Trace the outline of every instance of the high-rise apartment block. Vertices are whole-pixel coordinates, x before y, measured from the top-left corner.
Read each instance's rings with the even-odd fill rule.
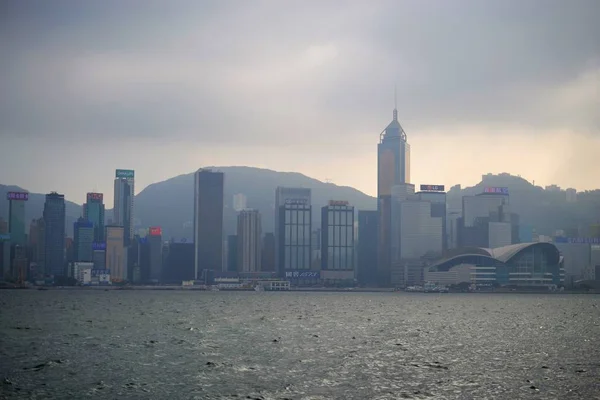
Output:
[[[241,193],[236,193],[238,194],[233,195],[233,207],[234,211],[239,212],[247,208],[247,196]]]
[[[193,222],[195,254],[195,277],[199,280],[202,270],[212,270],[221,271],[223,267],[223,244],[224,240],[223,233],[224,199],[224,173],[205,169],[199,169],[194,175],[194,218]]]
[[[237,222],[237,236],[236,238],[238,251],[237,252],[238,272],[257,272],[261,270],[262,261],[262,233],[261,216],[258,210],[245,209],[239,212]]]
[[[93,224],[94,232],[94,242],[104,242],[105,240],[104,236],[105,232],[105,206],[103,202],[103,193],[87,193],[86,202],[83,206],[83,217],[85,219]]]
[[[43,216],[45,226],[44,233],[44,254],[45,270],[47,275],[51,275],[55,277],[64,276],[66,272],[65,265],[65,236],[66,212],[64,195],[53,192],[46,195],[44,207]]]
[[[135,174],[134,170],[117,169],[115,174],[114,189],[114,201],[112,225],[122,226],[124,229],[124,243],[127,247],[133,238],[134,234],[134,216]]]

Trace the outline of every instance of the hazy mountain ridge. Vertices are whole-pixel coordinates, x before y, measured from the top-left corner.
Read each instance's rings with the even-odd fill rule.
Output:
[[[460,207],[462,196],[481,193],[486,186],[509,187],[511,210],[519,214],[522,224],[535,226],[538,233],[550,235],[557,229],[566,229],[569,234],[576,235],[577,228],[587,229],[590,224],[600,221],[600,190],[589,191],[578,193],[578,203],[567,203],[565,191],[548,191],[519,177],[506,174],[484,175],[481,183],[460,190],[456,185],[448,191],[448,201],[452,207]],[[312,188],[313,220],[315,229],[320,221],[320,208],[330,200],[347,200],[358,209],[376,209],[376,199],[353,188],[322,182],[299,173],[281,172],[261,168],[235,167],[207,167],[225,173],[225,232],[231,234],[235,232],[237,214],[233,209],[233,195],[240,192],[247,196],[247,207],[261,211],[264,233],[273,231],[275,191],[277,186]],[[149,185],[135,197],[135,216],[144,227],[162,226],[165,237],[192,237],[192,227],[184,228],[184,224],[193,220],[193,172]],[[42,216],[45,195],[31,192],[27,209],[27,220]],[[67,201],[67,233],[72,236],[72,223],[83,213],[80,205]],[[16,186],[0,186],[0,216],[7,220],[8,208],[6,192],[24,190]],[[107,208],[112,206],[112,199],[107,199]],[[107,209],[107,220],[113,214]]]

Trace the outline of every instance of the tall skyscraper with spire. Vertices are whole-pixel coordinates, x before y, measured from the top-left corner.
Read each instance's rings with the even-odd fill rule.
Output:
[[[392,188],[397,185],[409,184],[410,180],[410,149],[405,132],[398,121],[398,113],[396,103],[393,112],[393,119],[380,135],[380,141],[378,145],[378,205],[379,223],[377,272],[379,285],[386,286],[390,285],[391,273],[391,222]]]

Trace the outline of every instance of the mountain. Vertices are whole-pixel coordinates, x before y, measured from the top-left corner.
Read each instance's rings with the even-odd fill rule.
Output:
[[[482,193],[485,187],[507,187],[509,191],[511,212],[519,214],[521,225],[528,225],[535,228],[537,233],[551,236],[559,229],[564,230],[568,236],[588,236],[590,225],[600,223],[600,190],[587,191],[577,193],[577,202],[567,202],[566,191],[556,187],[552,190],[548,190],[529,182],[523,178],[505,173],[496,175],[492,174],[483,175],[480,183],[472,187],[461,189],[460,185],[454,186],[448,191],[447,200],[451,208],[460,208],[463,196]]]
[[[328,200],[347,200],[358,209],[376,209],[376,199],[353,188],[322,182],[298,173],[280,172],[264,169],[245,167],[207,167],[225,173],[225,202],[224,218],[225,232],[232,234],[236,231],[237,214],[233,209],[233,196],[239,192],[247,197],[247,207],[259,209],[262,216],[263,232],[273,232],[275,193],[277,186],[298,187],[310,188],[312,192],[313,216],[313,224],[320,224],[320,207],[327,204]],[[136,196],[135,212],[145,226],[161,226],[168,236],[192,238],[193,194],[194,187],[193,172],[150,185]],[[187,222],[187,227],[183,226]]]
[[[567,203],[565,190],[546,190],[519,177],[508,174],[484,175],[480,184],[462,189],[458,184],[448,191],[448,202],[451,209],[460,209],[462,196],[482,193],[485,187],[509,187],[511,211],[519,214],[521,224],[533,226],[539,234],[552,235],[558,228],[573,236],[588,235],[587,230],[591,224],[600,222],[600,190],[580,192],[576,203]],[[277,186],[303,187],[312,189],[313,221],[315,228],[320,222],[320,207],[326,204],[328,200],[347,200],[358,209],[376,209],[376,199],[352,188],[322,182],[298,173],[289,173],[249,167],[208,167],[225,173],[225,233],[232,234],[236,230],[236,213],[233,209],[233,196],[239,192],[247,196],[247,207],[258,209],[262,213],[263,232],[273,232],[275,190]],[[193,172],[150,185],[140,192],[135,198],[135,216],[142,227],[162,226],[165,238],[192,238],[193,198]],[[44,194],[31,193],[27,210],[27,219],[39,218],[43,212]],[[8,209],[6,191],[23,191],[20,187],[0,185],[0,217],[7,218]],[[67,234],[72,235],[72,224],[81,214],[81,206],[67,201]],[[107,210],[107,219],[113,213]]]

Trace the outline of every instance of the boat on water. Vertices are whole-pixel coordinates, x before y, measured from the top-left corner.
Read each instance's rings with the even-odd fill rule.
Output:
[[[265,291],[264,287],[261,285],[256,285],[254,288],[254,290],[258,292],[262,292]]]

